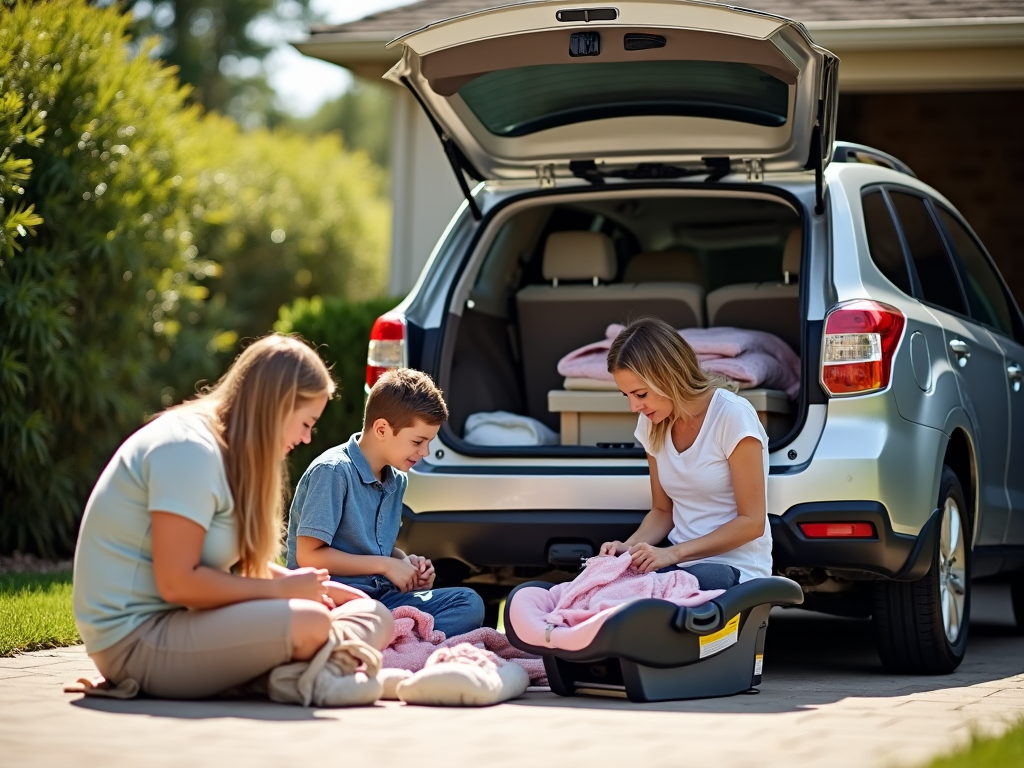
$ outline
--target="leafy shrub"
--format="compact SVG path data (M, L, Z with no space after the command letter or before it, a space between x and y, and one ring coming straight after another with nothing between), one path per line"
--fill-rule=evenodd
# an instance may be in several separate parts
M198 130L186 137L181 147L183 172L192 198L190 251L219 266L205 284L211 295L204 308L188 312L174 328L172 352L159 372L165 385L160 400L166 406L193 394L198 379L214 380L229 363L236 341L269 333L277 317L278 308L298 298L321 294L360 300L379 295L387 261L390 208L382 192L384 174L361 153L345 152L338 135L310 138L281 130L241 132L233 121L213 114L204 117Z
M269 332L278 307L300 296L323 292L356 299L375 295L383 281L389 215L380 170L361 153L345 153L337 136L311 138L261 130L244 133L228 120L187 106L173 71L150 57L148 46L133 47L126 35L127 19L115 7L93 8L83 0L57 0L35 3L5 1L0 16L0 457L0 551L27 550L50 555L71 550L81 509L98 473L119 442L153 412L193 393L198 379L215 379L228 363L239 338Z
M379 295L387 262L390 207L381 193L384 173L362 153L346 153L337 135L310 137L281 131L258 130L242 133L233 121L211 114L183 148L185 175L192 181L197 202L193 210L196 251L222 265L223 273L209 285L213 295L223 294L233 313L229 326L243 336L267 333L277 318L278 308L300 296L327 295L359 300Z
M208 266L187 253L182 181L175 164L175 148L196 122L196 113L182 108L183 93L171 73L144 54L131 59L124 44L125 19L114 10L89 9L79 2L58 0L49 3L17 4L0 14L0 92L4 93L0 125L2 168L0 216L20 237L6 235L0 274L0 489L3 512L0 549L32 549L46 553L72 546L77 514L101 463L125 434L140 423L147 404L156 399L153 368L177 314L201 303L207 291L198 281Z
M383 298L360 302L316 297L310 299L299 299L290 306L282 307L274 329L283 333L296 333L317 346L322 358L331 365L334 377L339 386L339 392L329 404L318 422L310 445L299 446L292 452L291 467L293 476L296 480L316 456L331 447L347 440L351 434L361 430L365 396L364 389L368 340L374 321L397 304L399 299Z

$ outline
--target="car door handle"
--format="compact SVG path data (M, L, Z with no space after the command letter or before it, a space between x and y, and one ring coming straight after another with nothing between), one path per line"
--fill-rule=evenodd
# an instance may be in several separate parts
M970 348L968 344L962 340L958 339L954 339L949 342L949 347L956 357L959 367L965 367L970 356Z
M1010 382L1011 388L1013 392L1020 392L1024 383L1024 370L1020 364L1012 363L1007 366L1007 374Z

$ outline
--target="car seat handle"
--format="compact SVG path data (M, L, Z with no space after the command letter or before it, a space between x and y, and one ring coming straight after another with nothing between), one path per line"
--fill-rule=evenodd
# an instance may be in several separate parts
M716 630L721 621L721 610L715 602L709 602L703 605L691 607L679 606L673 616L672 625L676 630L681 632L685 630L698 634L706 634Z

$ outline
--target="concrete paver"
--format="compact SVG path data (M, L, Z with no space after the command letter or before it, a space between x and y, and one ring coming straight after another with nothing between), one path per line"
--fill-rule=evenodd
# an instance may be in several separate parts
M661 766L702 763L722 768L817 766L848 768L912 766L967 742L972 732L997 734L1024 715L1024 639L1011 633L1008 595L999 587L977 588L968 657L954 674L941 677L896 677L883 671L874 653L870 622L814 616L801 611L775 612L768 636L764 682L760 694L708 700L647 704L583 697L568 699L538 693L489 709L418 708L390 702L352 710L305 709L259 701L174 702L154 700L114 701L63 694L63 684L96 672L81 647L38 652L0 661L0 755L4 766L189 766L195 768L237 763L253 768L334 763L356 766L373 765L516 766L557 763Z

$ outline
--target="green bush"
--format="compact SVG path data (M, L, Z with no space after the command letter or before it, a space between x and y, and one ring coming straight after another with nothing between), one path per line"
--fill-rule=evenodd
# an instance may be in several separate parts
M345 152L337 136L312 138L262 130L242 132L227 119L187 106L174 72L151 57L148 45L133 46L126 33L127 19L116 7L96 8L81 0L52 0L36 3L5 1L0 16L0 457L0 552L19 549L49 555L70 551L87 494L117 444L154 412L193 393L198 379L216 379L229 361L239 338L269 332L279 306L318 292L356 299L376 295L384 281L389 211L382 194L382 172L361 153Z
M164 385L160 400L165 406L194 394L197 379L215 380L230 361L237 340L269 333L277 317L278 308L298 298L321 294L360 300L379 295L387 263L390 208L382 192L384 174L361 153L345 152L338 135L310 138L281 130L241 132L234 122L213 114L203 117L200 128L185 139L181 145L183 173L192 196L189 251L219 266L206 284L211 294L204 308L191 311L175 327L171 353L159 372Z
M384 173L362 153L345 152L338 135L310 137L283 131L258 130L242 133L233 121L210 114L183 148L185 173L193 185L196 252L222 265L223 273L209 285L214 297L222 293L234 314L230 327L244 337L268 332L277 318L278 308L300 296L329 295L362 301L380 294L388 255L389 205L381 193Z
M316 426L312 443L295 448L290 461L293 478L297 479L314 458L327 449L347 440L351 434L361 430L365 396L364 389L368 340L374 321L397 304L399 300L386 298L355 302L344 299L325 299L315 297L311 299L299 299L290 306L282 307L274 330L284 333L296 333L317 346L321 355L332 367L332 373L339 386L338 394L328 405Z
M77 515L98 468L123 436L140 423L147 405L157 399L154 365L179 314L200 305L207 291L198 282L208 265L186 254L183 183L175 162L175 149L195 123L196 113L182 108L183 93L172 74L144 53L132 59L124 43L125 20L116 10L88 8L81 2L60 1L16 5L0 13L0 93L4 93L0 125L2 167L0 215L6 234L13 218L18 239L6 235L0 272L0 501L3 507L0 549L28 549L48 553L71 548ZM36 216L30 223L23 220L29 210Z

